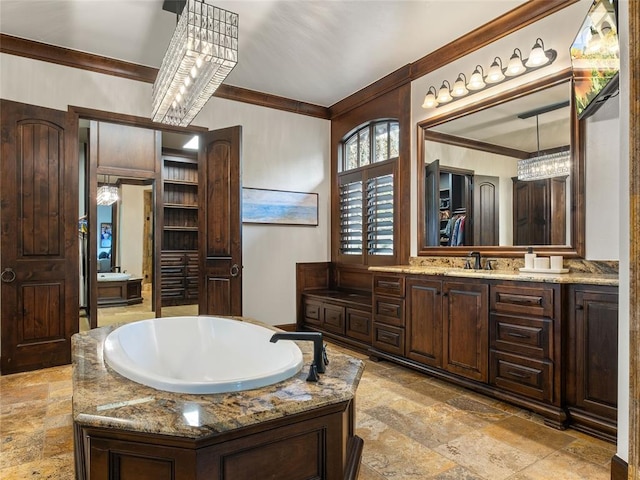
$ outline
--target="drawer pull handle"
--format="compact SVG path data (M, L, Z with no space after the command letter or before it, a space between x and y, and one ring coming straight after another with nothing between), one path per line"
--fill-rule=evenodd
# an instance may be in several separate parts
M527 335L514 332L507 332L507 335L512 337L519 338L529 338L529 336Z
M500 294L498 300L504 303L509 303L525 305L542 305L543 299L542 297L538 297L519 295Z
M380 280L379 282L378 280L378 286L381 287L393 289L399 289L399 283L397 282Z
M578 310L584 310L584 306L582 305L576 305L575 309Z
M379 306L379 311L382 313L389 313L396 314L398 307L397 305L389 304L384 304L380 303Z
M529 375L521 373L514 371L508 371L507 373L512 376L514 377L523 379L531 377Z

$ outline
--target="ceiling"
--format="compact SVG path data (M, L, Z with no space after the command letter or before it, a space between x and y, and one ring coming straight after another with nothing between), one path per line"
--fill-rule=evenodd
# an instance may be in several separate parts
M522 4L525 0L374 0L277 0L245 0L239 1L211 0L217 6L239 14L239 62L225 82L227 84L328 107L401 67L416 60L485 23ZM158 68L176 25L176 15L162 9L163 0L0 0L0 31L6 34Z

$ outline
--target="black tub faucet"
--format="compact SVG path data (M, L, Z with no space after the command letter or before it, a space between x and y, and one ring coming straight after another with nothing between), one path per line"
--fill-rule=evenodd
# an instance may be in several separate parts
M318 373L325 373L325 357L322 333L318 332L278 332L273 335L270 340L271 343L275 343L280 340L291 340L312 341L314 345L314 358L313 363Z

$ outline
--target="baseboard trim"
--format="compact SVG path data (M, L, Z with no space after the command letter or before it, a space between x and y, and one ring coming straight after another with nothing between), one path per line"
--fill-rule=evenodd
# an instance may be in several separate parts
M613 455L611 462L611 480L627 480L628 476L628 463L616 455Z

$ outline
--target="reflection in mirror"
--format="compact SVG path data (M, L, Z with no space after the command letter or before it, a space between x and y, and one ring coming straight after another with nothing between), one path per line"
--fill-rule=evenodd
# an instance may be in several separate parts
M424 172L421 196L420 244L421 254L433 249L469 251L469 247L486 247L489 251L518 250L513 247L545 246L567 250L575 243L572 210L576 197L575 192L577 164L563 171L540 176L548 178L528 179L518 178L518 163L530 158L547 158L553 154L566 160L579 158L578 151L573 145L575 133L571 102L571 82L567 74L546 85L541 82L529 91L522 89L510 98L504 96L500 102L462 113L457 112L421 123L421 165Z
M154 220L153 207L153 180L110 176L98 175L98 185L108 182L118 188L118 200L110 205L97 205L98 230L97 289L98 323L101 326L111 323L109 319L116 319L120 323L127 318L123 309L115 310L114 307L128 307L135 306L136 319L155 317L151 300L153 289L153 224ZM127 310L129 315L135 311Z
M97 128L97 121L79 119L79 237L80 257L80 330L129 322L157 316L197 315L197 291L190 305L168 306L160 309L156 300L169 291L175 290L175 281L153 270L161 270L160 245L165 248L161 234L157 239L154 233L166 218L163 214L171 200L161 196L167 171L142 169L134 160L124 166L96 166L97 139L92 137L91 128ZM176 153L187 152L190 157L197 158L197 144L192 147L186 146L195 136L190 133L162 132L162 151L157 165L162 165L166 152ZM118 200L110 205L98 205L97 187L107 184L117 186ZM175 188L197 188L197 160L195 160L196 177L188 181L181 177L172 181ZM181 227L169 224L164 227L176 236ZM189 234L197 233L197 227L188 226ZM124 143L114 142L116 149L123 148ZM142 161L152 165L147 154ZM139 153L134 149L132 159Z

